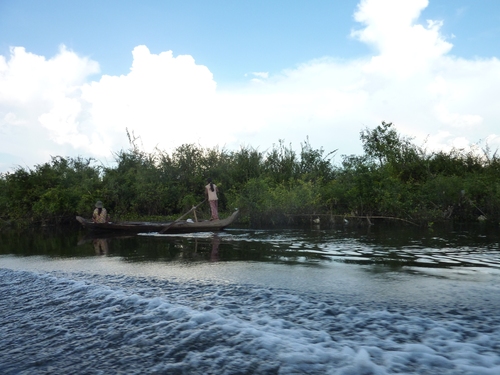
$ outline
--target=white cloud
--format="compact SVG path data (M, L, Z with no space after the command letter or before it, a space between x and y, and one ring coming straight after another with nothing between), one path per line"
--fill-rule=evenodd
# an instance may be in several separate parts
M496 100L500 93L500 62L497 58L468 60L449 55L453 45L439 32L443 21L433 20L419 21L420 14L428 4L428 0L361 0L354 14L361 27L350 35L374 48L372 55L362 59L346 60L327 58L310 61L276 75L254 71L245 86L227 89L218 88L208 67L200 65L189 55L174 56L172 50L153 55L145 45L132 50L133 62L129 73L121 76L97 76L99 64L62 47L56 56L49 59L29 53L20 47L12 48L9 60L0 55L0 171L12 168L1 160L20 160L29 165L47 161L50 154L109 157L111 152L129 147L125 128L139 137L146 151L152 151L155 146L167 150L185 143L199 143L203 146L237 147L242 144L264 149L282 139L297 146L309 136L312 145L345 154L362 152L358 134L365 126L374 127L383 120L395 123L404 135L416 137L416 143L426 140L429 149L448 149L453 146L465 147L484 139L493 150L500 147L500 138L495 132L500 121Z
M252 75L257 78L254 78L253 77L252 82L257 82L255 83L261 82L269 77L269 73L267 72L253 72Z
M30 166L48 161L51 155L76 153L72 146L75 146L74 138L86 138L85 134L81 132L76 123L75 108L79 107L80 88L90 76L99 72L99 65L94 61L81 57L61 46L58 54L50 59L27 52L23 47L14 47L10 49L10 55L8 61L4 56L0 56L0 120L0 171L6 171L17 165Z
M144 46L137 46L133 52L133 64L129 74L117 77L103 76L100 81L85 85L82 89L82 99L90 104L89 113L93 122L109 140L123 138L126 127L140 137L146 149L151 150L156 146L170 147L189 142L195 142L202 137L209 144L216 144L220 130L208 127L213 124L217 112L216 93L216 85L211 73L205 66L196 65L192 56L182 56L174 57L171 51L161 53L157 55L153 54ZM124 143L112 142L112 147L118 147Z
M362 0L355 15L355 20L362 23L365 27L350 34L356 38L373 46L377 53L364 68L366 72L388 75L392 78L405 78L426 69L439 58L451 50L452 45L444 40L439 32L442 25L442 21L428 20L426 26L416 23L421 11L428 6L428 0L413 0L409 1L391 0Z

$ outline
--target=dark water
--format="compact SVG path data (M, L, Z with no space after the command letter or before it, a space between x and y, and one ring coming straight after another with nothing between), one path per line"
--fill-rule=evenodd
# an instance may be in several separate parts
M464 228L421 228L377 225L369 228L312 228L263 230L231 229L218 234L210 233L187 235L143 235L127 237L93 238L78 230L70 231L0 232L0 373L7 374L315 374L500 374L500 238L498 228L481 226Z

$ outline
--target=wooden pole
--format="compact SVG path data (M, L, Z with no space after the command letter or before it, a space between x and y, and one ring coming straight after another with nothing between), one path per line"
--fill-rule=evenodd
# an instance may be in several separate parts
M196 206L194 206L187 212L177 219L171 223L167 225L158 232L160 234L162 234L166 232L171 227L176 223L181 220L193 211L195 210L202 204L206 201L206 199L204 200Z

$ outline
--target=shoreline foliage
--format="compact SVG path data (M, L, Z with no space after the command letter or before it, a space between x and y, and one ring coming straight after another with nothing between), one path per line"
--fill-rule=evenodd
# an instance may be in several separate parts
M102 200L114 220L138 219L159 220L174 219L202 201L207 177L211 177L220 188L219 205L221 211L227 213L238 207L242 213L241 221L253 226L297 224L321 217L331 220L338 218L393 218L422 225L444 221L471 222L480 220L498 224L500 220L500 157L488 149L467 151L454 149L449 152L428 152L397 132L392 123L383 122L378 127L361 130L360 137L364 151L363 155L343 155L340 164L334 164L332 160L336 153L313 148L307 138L298 153L281 140L269 150L263 151L250 147L241 147L237 152L216 148L206 149L194 144L183 144L171 153L158 150L148 154L140 149L127 131L131 147L116 153L114 166L104 166L92 158L55 156L48 162L29 168L18 167L15 171L0 174L0 228L12 224L23 226L74 223L76 215L90 217L96 200ZM210 214L208 204L200 207L199 218L207 218Z

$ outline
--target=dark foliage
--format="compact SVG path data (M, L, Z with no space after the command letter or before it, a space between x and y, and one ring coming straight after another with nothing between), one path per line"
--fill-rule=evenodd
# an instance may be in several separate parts
M155 219L176 218L204 199L204 186L209 176L219 186L220 210L228 212L237 207L242 211L241 219L252 225L284 224L296 222L298 218L312 218L316 216L395 217L422 224L451 219L462 221L483 220L496 223L500 222L500 161L496 153L485 150L428 153L408 139L399 135L391 123L382 122L380 126L360 132L364 155L345 155L338 166L331 161L336 151L325 153L324 149L314 149L307 140L302 144L299 154L281 140L265 153L247 146L235 152L217 148L205 149L193 144L182 145L169 154L159 150L152 153L143 152L136 145L136 138L129 137L131 148L115 153L115 163L111 166L102 166L94 159L54 157L48 162L30 169L20 167L11 173L0 174L0 227L14 222L22 225L72 222L75 215L90 216L96 200L102 200L114 220L136 218ZM209 217L208 204L200 207L201 217Z

